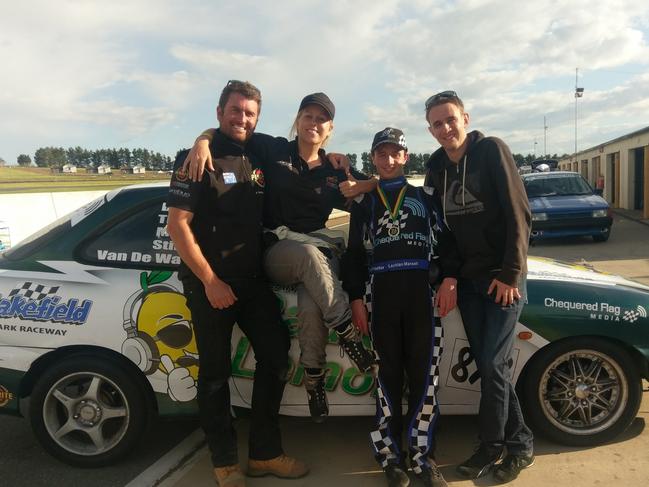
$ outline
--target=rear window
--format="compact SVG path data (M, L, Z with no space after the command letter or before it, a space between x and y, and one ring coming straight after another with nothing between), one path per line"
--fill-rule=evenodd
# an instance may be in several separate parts
M161 268L174 268L181 263L166 229L168 210L165 202L158 201L142 207L120 219L109 227L92 236L81 244L78 249L78 256L85 262L100 265L108 265L116 267L138 268L142 269Z

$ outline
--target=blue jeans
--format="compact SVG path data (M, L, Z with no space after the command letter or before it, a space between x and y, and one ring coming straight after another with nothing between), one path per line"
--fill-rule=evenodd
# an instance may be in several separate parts
M522 297L510 306L503 307L494 301L495 293L489 296L487 292L492 279L462 279L458 279L458 305L463 321L465 330L481 379L481 396L479 412L479 434L481 443L492 454L500 453L506 445L509 454L528 455L533 454L533 436L531 430L525 424L518 399L511 381L511 370L508 364L512 352L515 326L521 313L523 305L527 300L525 278L522 278L519 288Z

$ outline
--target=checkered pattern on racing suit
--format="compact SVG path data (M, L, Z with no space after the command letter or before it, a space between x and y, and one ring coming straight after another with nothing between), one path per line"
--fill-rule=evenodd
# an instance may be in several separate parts
M443 344L443 329L439 316L434 316L434 324L431 360L427 383L420 406L410 421L407 440L412 470L419 474L426 465L427 456L433 445L433 437L436 421L439 415L439 408L436 395L439 385L439 367ZM396 443L389 430L389 421L394 407L402 407L401 397L396 398L396 405L392 403L379 379L377 379L377 428L370 433L371 442L380 465L384 468L390 463L398 463L401 459L400 445ZM373 248L374 236L379 234L381 227L389 225L387 211L376 220L376 227L372 219L366 229L365 236L366 246ZM428 225L429 249L428 256L429 262L437 258L433 250L436 243L435 234L441 231L439 218L434 219L428 216ZM371 274L366 284L366 291L363 298L368 311L368 322L372 321L372 301L374 274ZM401 230L405 229L408 213L401 209L399 217L399 225ZM420 201L424 199L421 193L432 194L432 188L417 188ZM431 303L434 303L434 292L431 287ZM373 194L367 196L374 198ZM373 330L370 323L369 329Z

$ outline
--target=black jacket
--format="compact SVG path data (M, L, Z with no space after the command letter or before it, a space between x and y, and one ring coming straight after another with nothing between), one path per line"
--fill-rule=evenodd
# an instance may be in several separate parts
M509 285L516 286L520 276L527 272L526 262L531 222L531 215L526 193L509 148L502 140L494 137L486 137L478 131L469 132L466 153L458 164L453 163L441 147L428 160L425 184L432 186L442 195L444 217L455 237L462 262L459 276L469 278L495 278Z
M324 150L320 149L319 156L321 160L321 166L310 169L299 155L297 139L290 141L284 138L255 133L247 144L247 148L264 162L266 185L264 217L264 227L271 229L284 225L294 232L307 233L323 228L333 208L345 209L347 202L337 186L348 178L343 170L335 170L327 158ZM356 179L368 179L363 173L350 169Z
M210 146L215 172L205 171L200 182L192 182L181 168L188 151L180 152L176 158L167 201L168 206L190 211L194 216L190 225L201 251L218 277L225 280L260 277L262 257L262 224L264 189L263 169L259 162L242 147L217 131ZM182 262L178 273L181 279L193 276L190 269Z

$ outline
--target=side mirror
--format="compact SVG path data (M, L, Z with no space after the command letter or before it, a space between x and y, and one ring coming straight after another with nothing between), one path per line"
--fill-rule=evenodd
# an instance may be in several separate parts
M595 188L594 190L594 194L599 196L603 196L603 189L601 188Z

